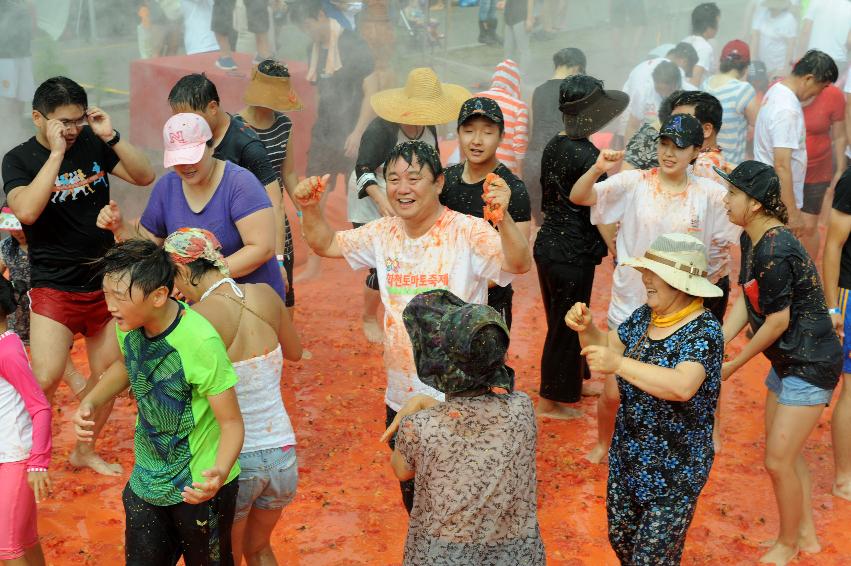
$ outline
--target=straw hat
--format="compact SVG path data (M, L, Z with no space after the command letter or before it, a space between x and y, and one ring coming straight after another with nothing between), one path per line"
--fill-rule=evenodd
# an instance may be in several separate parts
M660 277L670 286L692 296L701 297L722 297L722 290L707 280L707 258L704 244L698 239L687 234L671 233L657 237L642 257L625 259L620 264L636 268L648 269Z
M9 231L15 230L18 231L23 229L20 222L9 207L3 207L0 213L0 230Z
M370 100L372 107L381 118L393 123L423 126L445 124L455 119L464 101L471 97L471 93L460 85L441 83L434 71L429 68L416 68L411 71L403 88L388 89L374 94Z
M262 107L282 112L301 110L303 106L292 86L290 77L268 75L262 72L257 68L253 68L251 78L242 100L248 105Z

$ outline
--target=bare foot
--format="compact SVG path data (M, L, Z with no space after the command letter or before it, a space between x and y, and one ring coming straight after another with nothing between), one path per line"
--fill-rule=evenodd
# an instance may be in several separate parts
M851 501L851 482L846 483L834 483L832 490L833 495L846 500Z
M810 554L816 554L821 552L822 548L815 534L806 535L803 533L799 535L798 544L798 549L802 552ZM776 546L776 539L770 539L760 543L759 546L765 548L770 548Z
M81 450L79 446L73 450L69 457L69 461L73 466L81 468L88 467L97 473L108 476L121 476L123 473L123 469L120 464L116 463L110 464L104 461L101 457L91 450Z
M597 443L594 447L585 457L586 460L594 464L598 464L602 462L607 456L608 452L608 446Z
M584 397L599 397L602 393L603 388L602 384L589 381L583 381L582 389L581 394Z
M376 318L369 319L365 318L363 320L363 332L368 342L376 344L384 342L384 333Z
M321 258L314 254L309 254L306 264L302 270L295 274L293 280L293 284L302 282L317 278L321 272Z
M776 566L785 566L796 556L798 551L797 547L791 547L778 542L776 542L772 548L762 556L759 560L760 563L774 564Z
M562 420L567 420L580 418L585 415L579 410L572 407L568 404L554 401L545 398L541 398L536 409L537 416L541 417L545 417Z

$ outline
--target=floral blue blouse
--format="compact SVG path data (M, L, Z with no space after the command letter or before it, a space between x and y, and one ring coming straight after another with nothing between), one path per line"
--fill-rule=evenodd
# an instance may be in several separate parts
M722 328L709 310L662 340L653 340L645 336L650 322L651 309L646 304L635 311L618 329L619 338L626 347L625 356L670 369L684 362L697 362L704 366L707 376L695 395L687 402L675 402L657 398L632 385L618 375L617 379L621 400L617 415L615 433L609 454L610 476L618 478L639 501L650 501L658 498L697 497L707 480L714 457L712 438L715 411L720 389L720 378L724 346Z

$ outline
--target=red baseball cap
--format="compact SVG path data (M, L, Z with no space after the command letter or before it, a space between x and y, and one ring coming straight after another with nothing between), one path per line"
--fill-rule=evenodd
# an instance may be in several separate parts
M748 44L746 42L737 39L728 42L723 48L721 54L721 60L738 60L745 63L750 63L750 52Z

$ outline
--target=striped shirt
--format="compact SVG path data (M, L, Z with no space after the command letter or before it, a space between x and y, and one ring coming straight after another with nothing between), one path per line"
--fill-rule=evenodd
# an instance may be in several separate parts
M705 91L717 98L720 102L723 110L722 125L717 137L717 143L721 147L728 162L734 166L745 160L747 140L748 123L744 112L756 95L754 88L748 82L732 79L718 88L711 88L707 81L705 85Z
M283 164L286 159L288 144L292 130L292 120L285 114L275 111L273 124L268 129L252 128L266 149L270 164L276 173L280 189L285 190L283 175ZM292 235L287 216L282 206L282 212L284 216L285 234L285 245L284 254L288 259L293 257L294 249ZM245 120L240 116L236 116L240 119Z

